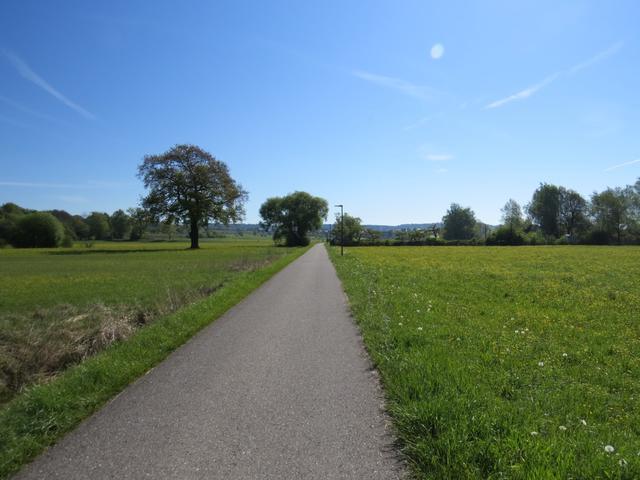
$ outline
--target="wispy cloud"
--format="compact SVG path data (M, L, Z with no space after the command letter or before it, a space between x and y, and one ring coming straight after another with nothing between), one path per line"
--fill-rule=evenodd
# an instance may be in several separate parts
M433 88L425 85L418 85L399 78L385 76L359 70L355 70L351 73L357 77L370 83L387 88L395 90L403 94L424 100L430 101L436 99L440 94L440 92Z
M425 158L430 161L436 162L447 161L454 159L454 156L450 154L439 154L431 153L425 155Z
M500 107L511 102L527 99L539 91L552 83L562 76L571 75L592 66L618 52L623 47L624 42L620 41L612 45L608 48L598 53L587 60L563 70L554 73L548 76L540 82L502 99L492 102L485 106L486 110Z
M0 102L1 102L27 114L43 119L58 123L62 123L61 121L51 116L45 114L24 106L4 96L0 95Z
M493 102L487 105L486 108L489 109L497 108L513 101L522 100L528 98L557 79L560 74L556 73L549 76L542 81L525 89L518 92L507 97Z
M620 164L609 167L604 170L604 172L607 172L630 165L640 163L640 158Z
M25 61L13 53L7 50L2 50L1 52L10 62L22 77L42 89L67 106L88 119L95 119L94 115L82 107L65 96L51 85L34 71L31 68Z

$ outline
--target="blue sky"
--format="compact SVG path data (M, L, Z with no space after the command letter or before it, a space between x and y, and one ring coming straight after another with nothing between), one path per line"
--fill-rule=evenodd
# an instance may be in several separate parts
M510 197L524 204L541 181L572 187L587 197L595 190L632 183L640 176L640 42L638 26L640 3L633 1L472 1L175 2L163 1L55 2L13 1L0 4L0 203L11 201L34 209L64 209L76 213L134 207L143 191L135 172L144 155L163 152L176 143L195 143L229 164L233 176L250 192L246 222L257 222L259 205L268 197L303 189L339 204L368 223L389 224L438 221L452 201L473 208L480 220L497 224L501 208Z

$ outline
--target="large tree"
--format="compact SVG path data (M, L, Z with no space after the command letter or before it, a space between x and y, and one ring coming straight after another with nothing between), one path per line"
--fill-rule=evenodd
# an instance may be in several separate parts
M131 219L121 208L112 214L110 218L110 222L112 234L113 239L124 239L130 230L131 226Z
M632 208L632 191L630 187L624 188L617 187L617 188L608 188L602 192L593 194L591 200L592 213L597 227L600 231L605 232L609 238L615 240L618 244L622 243L622 238L625 231L633 228L635 219L631 216Z
M260 215L262 219L261 225L265 230L273 232L274 241L284 239L287 246L307 245L309 242L308 233L320 229L323 221L327 217L328 209L327 201L321 198L313 196L305 192L295 192L283 197L273 197L266 200L260 208Z
M448 240L468 240L474 237L474 228L476 224L475 213L469 208L462 208L459 204L453 203L445 215L442 219L444 230L444 238Z
M351 215L345 213L343 220L340 215L336 215L336 220L332 227L331 235L333 244L340 244L343 240L345 245L353 245L359 243L363 234L363 229L360 218L351 216ZM343 235L342 228L344 224L344 233Z
M528 213L534 223L538 225L544 234L549 236L558 237L560 233L560 219L561 197L561 189L555 185L543 183L536 190L533 195L531 202L527 207Z
M502 218L505 227L507 227L512 235L523 227L524 221L522 215L522 211L520 206L514 199L509 199L501 210L502 214Z
M143 207L148 210L154 220L167 222L179 221L190 226L191 249L199 248L199 228L206 225L211 221L226 224L239 222L244 217L244 204L247 198L247 193L231 176L226 164L216 159L213 155L194 145L176 145L165 153L158 155L147 155L139 167L139 176L150 191L143 201Z
M587 218L588 210L588 205L585 199L577 192L573 190L560 187L560 198L559 221L564 230L570 237L582 230L586 230L589 222Z

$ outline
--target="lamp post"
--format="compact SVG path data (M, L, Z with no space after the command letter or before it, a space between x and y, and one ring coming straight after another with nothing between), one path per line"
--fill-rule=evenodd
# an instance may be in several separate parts
M340 234L341 240L341 256L345 255L344 254L344 217L343 206L341 203L340 205L336 205L333 207L340 207L341 209L341 230Z

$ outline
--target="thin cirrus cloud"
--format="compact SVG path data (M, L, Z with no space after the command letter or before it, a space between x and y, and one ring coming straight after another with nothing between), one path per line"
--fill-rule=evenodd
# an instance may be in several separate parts
M403 94L424 100L431 101L438 97L441 93L431 87L424 85L418 85L399 78L391 77L372 73L360 70L355 70L351 73L357 77L370 83L397 91Z
M608 48L598 53L585 61L563 70L554 73L548 76L540 82L516 93L502 99L492 102L485 106L485 109L492 109L500 107L512 102L527 99L542 89L546 87L562 76L571 75L592 66L618 52L623 47L624 42L620 41L612 45Z
M640 163L640 158L609 167L604 170L604 172L606 172L618 169L627 166L634 164Z
M12 100L6 97L0 95L0 102L1 102L15 109L28 114L35 117L57 123L62 123L61 121L55 118L50 116L27 107Z
M91 119L95 119L94 115L79 105L68 98L56 89L40 76L22 59L15 54L7 50L2 50L1 52L9 61L23 78L37 86L70 108L86 118Z

